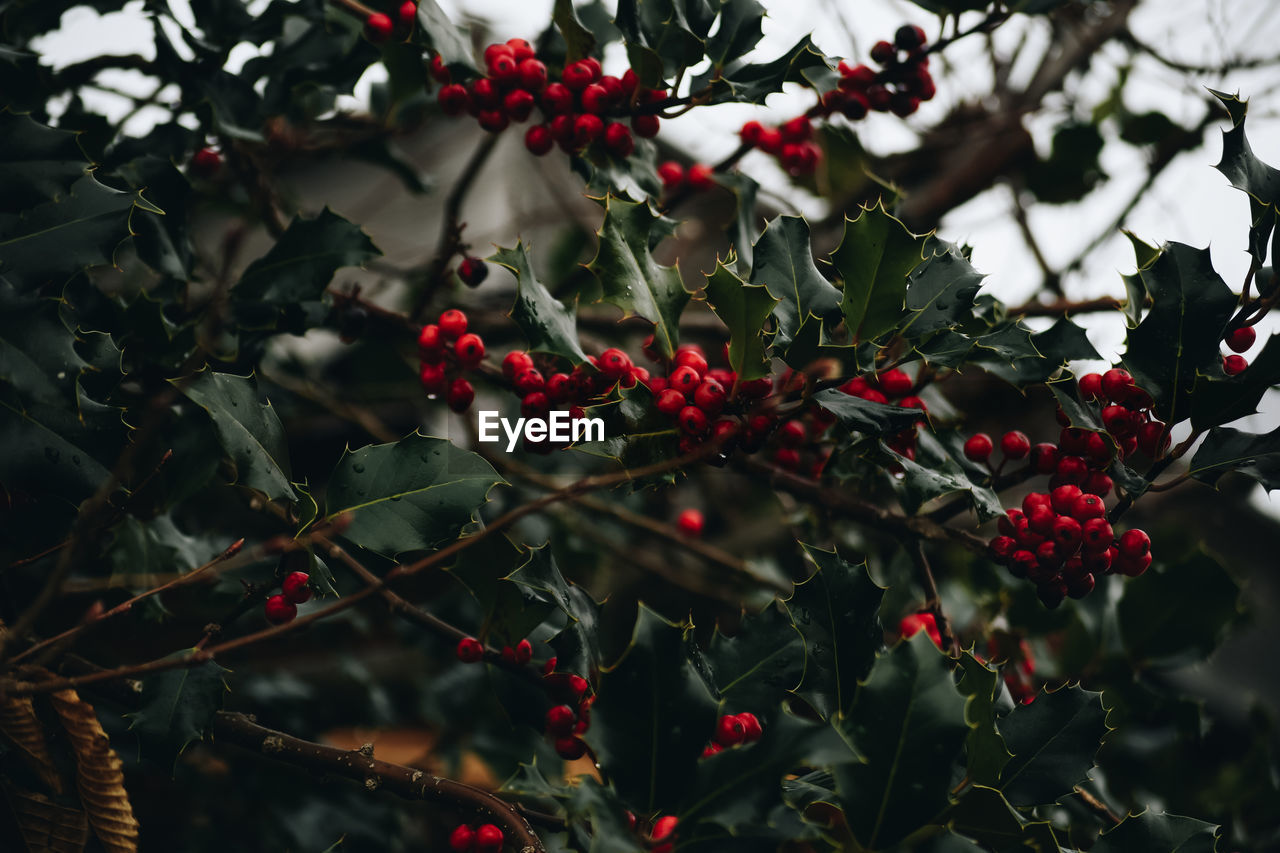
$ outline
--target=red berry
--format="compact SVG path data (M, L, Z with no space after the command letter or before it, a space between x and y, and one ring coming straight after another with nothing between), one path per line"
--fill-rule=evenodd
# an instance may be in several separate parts
M1243 353L1252 347L1256 340L1256 329L1252 326L1244 326L1233 330L1227 334L1225 340L1229 348L1237 353Z
M427 324L421 329L418 340L418 348L420 357L425 363L436 364L443 360L445 349L445 344L437 324Z
M309 574L301 571L294 571L285 577L281 585L281 592L284 598L291 603L298 604L308 601L313 596L309 583Z
M448 340L455 340L466 332L468 323L465 312L455 309L450 309L441 313L438 319L438 325L443 336Z
M464 825L460 825L455 828L451 834L448 842L450 849L456 853L468 853L472 850L475 839L475 832L470 826Z
M690 346L682 346L677 349L673 362L676 367L687 367L695 371L699 377L704 376L708 369L708 364L702 353Z
M528 367L518 372L513 381L513 387L517 394L523 397L536 392L543 391L545 387L545 380L540 371L532 367Z
M713 170L711 166L701 163L697 163L689 167L687 178L690 188L695 191L706 191L713 187L715 183L713 176Z
M1058 447L1050 443L1040 443L1033 446L1030 451L1031 463L1037 474L1050 474L1055 473L1059 454Z
M509 380L513 379L520 372L533 368L533 362L530 356L526 352L518 351L512 351L505 356L502 363L502 368L504 376Z
M511 38L504 43L510 48L515 59L519 62L525 61L535 56L536 54L534 49L527 40L520 38Z
M220 168L222 161L220 154L212 148L206 147L197 151L192 157L191 164L193 171L202 176L207 177L215 173Z
M1063 581L1057 581L1044 584L1038 587L1037 592L1039 598L1044 605L1049 609L1053 609L1059 606L1065 598L1067 593L1067 584Z
M485 130L494 133L498 133L505 129L509 124L509 120L506 114L498 110L481 110L477 116L477 123Z
M963 449L965 456L972 461L982 463L989 459L994 447L991 437L985 433L977 433L966 440Z
M525 146L529 151L537 156L542 156L550 151L554 143L553 135L547 125L536 125L529 128L525 136Z
M913 114L919 109L920 99L907 92L899 91L892 93L889 106L891 111L900 118L904 118Z
M910 393L913 388L914 384L910 377L904 370L894 368L880 375L879 380L880 389L890 398L902 397Z
M1089 473L1089 469L1084 460L1078 456L1070 455L1060 457L1058 461L1055 476L1061 484L1073 484L1077 485L1084 482Z
M1081 394L1085 401L1099 400L1102 396L1102 376L1097 373L1090 373L1083 376L1079 379L1079 387Z
M562 83L550 83L544 89L541 96L541 101L544 112L551 116L566 114L570 112L573 108L575 100L573 92Z
M677 517L676 525L680 532L689 537L696 538L702 535L706 521L701 511L690 508L682 511Z
M727 392L723 385L711 378L706 378L700 384L694 394L694 402L696 406L710 416L715 416L723 409L727 396Z
M1110 477L1100 471L1098 472L1092 472L1081 486L1083 492L1097 495L1104 498L1110 494L1113 488L1113 482Z
M1081 599L1094 589L1095 585L1095 579L1093 574L1089 573L1085 573L1071 578L1066 581L1066 591L1068 596L1077 599Z
M577 720L575 710L567 705L558 705L548 710L546 716L546 731L553 736L562 737L571 735Z
M490 76L504 88L509 86L516 82L518 75L518 62L511 53L496 55L493 60L488 66Z
M1083 522L1081 529L1081 540L1085 551L1096 553L1104 552L1110 547L1114 540L1113 530L1109 522L1103 517L1094 517Z
M459 337L454 346L455 353L462 367L470 369L478 366L482 361L485 354L485 349L483 341L480 336L473 333L468 333Z
M631 128L635 135L642 138L652 138L656 136L660 128L660 120L658 116L647 114L632 116L631 123Z
M1103 424L1108 431L1117 436L1132 432L1132 423L1129 409L1123 405L1112 404L1102 409L1101 416Z
M1052 508L1052 495L1043 493L1032 492L1025 496L1022 503L1023 512L1028 515L1038 507L1042 506Z
M440 54L433 54L431 58L430 75L438 82L445 84L449 83L450 79L450 73Z
M446 401L449 408L453 411L459 413L467 412L475 398L474 388L468 380L461 378L455 378L449 385Z
M891 62L895 60L897 55L897 51L894 45L887 41L882 40L873 45L870 52L872 60L883 65Z
M673 189L678 187L684 182L685 176L684 169L678 162L672 161L665 161L657 167L657 173L665 189Z
M915 25L905 24L898 29L895 34L894 42L897 47L905 51L910 51L919 48L926 43L926 34L922 28Z
M432 395L443 393L447 386L446 370L444 363L424 363L420 370L420 383L427 394Z
M1076 498L1071 509L1071 516L1081 522L1104 517L1106 513L1104 501L1100 496L1092 494L1083 494Z
M1117 545L1120 555L1132 561L1150 553L1151 542L1149 536L1144 531L1135 528L1127 531L1119 537Z
M629 157L634 151L635 145L630 129L621 123L613 122L606 127L604 138L605 145L610 154L619 158Z
M522 89L516 89L507 93L503 102L503 108L507 116L514 121L522 122L528 119L535 105L535 100L533 95Z
M779 129L782 135L783 141L792 143L805 141L811 138L813 131L812 124L807 116L801 115L785 122Z
M264 607L264 614L268 621L276 625L288 623L297 616L297 606L283 595L277 594L269 597L266 601Z
M475 637L465 637L460 639L455 650L455 654L458 660L464 663L473 663L481 661L484 655L484 647Z
M753 742L759 740L763 733L762 726L758 719L753 713L748 712L744 712L737 715L738 720L742 723L744 731L744 738L745 742Z
M665 839L673 835L678 822L678 818L674 816L665 816L660 818L655 822L650 836L652 840L657 841Z
M672 388L667 388L658 394L655 401L655 407L662 413L674 418L688 404L684 394Z
M390 17L382 13L375 13L368 16L365 23L365 35L371 42L378 43L386 41L391 36L394 26Z
M1242 355L1232 354L1223 357L1222 364L1224 372L1229 376L1234 376L1243 372L1248 366L1248 362Z
M1053 541L1067 552L1073 551L1081 543L1081 523L1075 519L1067 516L1059 516L1054 523L1052 530Z
M682 431L691 436L703 435L709 427L709 419L703 410L695 406L687 406L678 413L678 422Z
M547 70L545 64L534 58L525 58L518 63L517 74L518 82L521 88L530 92L540 92L547 84Z
M600 354L597 367L603 375L610 379L618 379L630 372L633 368L633 364L629 356L621 350L616 348L609 348Z
M1151 421L1139 427L1137 435L1137 445L1146 455L1154 459L1160 456L1169 446L1171 441L1166 432L1166 425L1159 421Z
M1101 385L1103 394L1108 399L1114 402L1123 402L1130 388L1135 384L1130 372L1120 368L1113 368L1102 374Z
M743 124L739 132L740 138L743 144L753 146L757 145L765 128L760 122L752 120Z
M745 725L734 715L724 715L719 718L713 738L715 742L724 747L730 747L742 743L745 738Z
M576 91L582 91L593 82L596 76L593 72L591 65L585 60L580 60L565 66L562 75L563 83L570 89Z
M532 659L532 646L528 638L520 640L515 649L515 662L519 664L528 664Z
M1136 577L1144 573L1152 562L1152 555L1148 553L1137 557L1127 557L1122 554L1113 559L1114 570L1131 577Z
M1005 433L1001 440L1001 450L1006 459L1019 460L1029 455L1031 445L1029 439L1023 432L1014 430Z
M570 692L574 697L574 701L580 701L582 697L586 692L589 686L588 682L581 676L574 674L568 677L567 682Z
M1008 565L1011 574L1017 577L1026 577L1031 572L1036 570L1039 564L1035 554L1027 550L1023 549L1015 552L1010 558Z
M557 753L562 759L571 761L581 758L586 754L586 744L579 738L571 736L557 738L554 743L554 747Z
M550 409L550 402L545 392L537 391L525 395L522 399L521 404L521 412L524 417L541 417L547 413Z
M499 853L504 842L504 833L494 824L484 824L477 829L475 835L475 847L476 853Z
M494 43L487 46L483 53L483 58L486 66L491 66L498 57L503 56L514 57L514 50L510 45L501 43Z
M687 395L695 392L701 381L701 376L694 368L687 366L679 366L668 376L668 387Z
M599 116L591 114L580 114L573 121L573 140L575 147L580 148L588 146L602 135L604 130L604 122Z

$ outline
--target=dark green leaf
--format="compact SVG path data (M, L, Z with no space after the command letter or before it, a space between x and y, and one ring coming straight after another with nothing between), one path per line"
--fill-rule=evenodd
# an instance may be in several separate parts
M779 301L773 312L778 321L778 331L772 343L784 355L809 321L820 323L839 314L841 293L821 275L813 261L810 242L810 228L803 218L792 216L780 216L769 223L754 246L754 262L749 281L766 286L770 295Z
M928 432L923 432L918 436L917 455L915 461L894 453L894 462L903 469L904 477L891 479L903 508L909 514L915 514L924 504L932 499L959 492L967 493L981 522L1004 515L1004 509L998 495L988 487L974 482L964 467Z
M117 247L133 233L132 221L136 208L151 214L164 213L135 192L121 192L99 183L92 175L85 175L75 182L67 193L30 209L19 215L0 214L0 271L22 291L49 282L60 285L82 269L113 264Z
M586 355L580 345L576 325L576 312L556 300L534 274L527 250L521 242L511 249L501 249L487 259L508 268L517 278L516 300L509 314L524 334L531 351L557 355L576 364L586 361Z
M1175 564L1163 564L1126 583L1124 595L1117 607L1120 630L1127 651L1134 661L1174 666L1203 661L1216 648L1228 626L1237 616L1237 600L1241 589L1215 560L1205 554L1197 554Z
M758 614L744 616L739 632L730 638L716 630L705 655L711 666L714 683L724 701L736 709L763 712L775 708L785 696L799 686L804 675L806 663L804 639L790 613L773 603Z
M762 25L765 9L757 0L726 0L720 7L720 24L715 34L707 39L705 52L715 65L725 65L739 58L755 47L762 37Z
M976 784L964 793L949 814L947 824L953 831L976 840L989 848L999 850L1032 849L1041 853L1057 853L1060 849L1048 820L1029 820L1016 811L998 790Z
M1214 853L1217 849L1218 825L1169 813L1158 814L1148 810L1139 815L1128 816L1118 825L1102 835L1090 853Z
M731 265L736 272L747 273L753 265L754 251L753 247L757 237L756 231L759 218L757 214L757 198L759 183L745 174L733 172L720 176L721 184L733 192L736 202L736 215L726 229L726 233L733 256L736 262Z
M564 39L567 49L565 60L566 64L591 55L595 42L595 37L583 24L575 12L572 0L555 0L552 19Z
M912 427L920 418L919 410L875 402L852 396L837 389L826 389L812 395L811 399L820 406L833 414L844 428L868 435L879 435L896 433Z
M1190 398L1198 370L1220 367L1219 344L1238 298L1213 269L1209 252L1178 243L1171 243L1148 269L1138 272L1153 300L1153 307L1139 325L1128 332L1128 346L1122 360L1139 386L1155 397L1157 414L1170 425L1190 417Z
M619 660L602 671L597 700L592 709L592 726L584 737L592 744L602 769L623 798L643 811L668 810L683 802L690 789L699 757L713 730L717 706L687 656L685 629L666 621L641 604L631 642Z
M906 301L909 317L899 328L899 334L916 341L933 332L953 326L971 317L973 303L982 284L983 275L977 272L957 247L943 244L944 248L915 268L908 278Z
M706 295L708 304L729 329L730 335L729 352L730 366L743 382L769 375L770 365L766 354L763 327L778 300L762 285L747 284L719 261L714 272L706 275Z
M1230 471L1237 471L1258 481L1269 491L1280 488L1280 428L1264 434L1254 434L1220 426L1211 430L1195 453L1189 466L1189 473L1195 478L1211 485L1216 484L1221 476Z
M457 537L486 499L490 489L503 481L481 456L459 449L447 440L413 433L399 442L367 446L355 451L345 451L330 478L326 496L326 519L350 512L351 522L342 535L364 548L391 557L408 551L429 550Z
M251 263L232 292L237 299L284 305L320 299L337 269L346 266L359 266L382 254L362 229L326 208L315 219L305 220L296 216L288 228L267 254Z
M763 720L764 734L759 742L722 751L699 762L694 787L697 799L681 811L680 819L701 822L714 822L737 834L738 830L760 822L761 816L782 803L784 776L800 766L817 766L828 768L856 760L853 752L837 730L829 724L807 722L782 711Z
M963 674L957 688L970 699L966 707L966 719L970 729L966 739L966 765L969 778L977 785L996 784L1001 770L1011 757L1003 738L997 729L995 701L1001 687L999 671L977 660L971 652L961 654L960 663Z
M1233 377L1210 375L1201 377L1190 400L1192 426L1199 430L1205 430L1255 413L1262 398L1271 387L1280 383L1280 334L1269 338L1261 351L1244 372Z
M586 675L595 673L601 662L599 627L599 605L585 589L566 580L561 573L548 546L531 551L530 559L510 576L510 580L523 587L530 589L559 608L568 621L564 629L550 641L556 653L558 670Z
M1247 103L1234 96L1210 90L1223 104L1231 115L1233 126L1231 130L1223 132L1223 148L1221 158L1215 168L1228 178L1234 187L1245 192L1254 200L1263 205L1275 205L1280 202L1280 171L1266 164L1255 155L1246 136L1244 125L1247 112Z
M142 678L141 709L125 716L130 719L130 730L137 735L145 750L150 747L161 751L172 765L190 744L203 738L221 705L223 695L229 691L222 675L228 671L212 660L194 667L181 667ZM181 656L189 654L189 649L174 654Z
M470 35L468 31L454 24L434 0L419 0L417 10L417 32L428 48L441 56L444 63L452 70L456 70L464 73L476 71L472 55Z
M77 134L35 122L29 116L0 111L0 185L5 188L0 204L0 213L17 213L65 194L84 174L89 164L76 139Z
M865 682L859 685L853 707L839 724L863 760L861 764L840 766L835 773L849 828L865 849L887 849L931 821L947 807L951 783L948 768L959 758L969 729L965 717L966 696L957 691L948 660L922 631L883 654L875 662Z
M872 208L864 208L856 220L846 218L843 237L831 259L845 284L841 306L848 328L857 341L872 340L894 328L904 309L908 275L922 262L926 238L912 234L901 222L887 213L881 203Z
M223 449L236 467L237 480L244 485L262 492L271 500L279 498L294 499L295 495L290 484L288 452L282 425L270 403L259 403L255 382L250 378L204 370L186 381L175 382L176 388L211 416Z
M624 317L639 316L654 323L654 345L657 350L668 357L672 356L678 341L678 321L689 297L683 286L678 268L659 265L650 251L651 233L661 218L645 203L631 203L610 195L606 200L605 220L599 232L599 248L596 256L588 266L601 283L605 300L623 309Z
M859 680L866 677L884 640L878 612L885 591L870 578L865 562L853 565L834 552L803 545L805 556L818 568L813 575L795 588L793 595L785 603L793 621L804 639L806 658L804 678L799 691L822 713L829 718L846 711L853 701Z
M832 62L814 45L809 36L805 36L791 48L775 59L767 62L757 62L742 60L730 64L721 70L714 66L694 79L695 90L712 84L716 89L715 99L762 104L770 94L782 91L784 84L790 82L807 82L828 77L832 74Z
M629 826L626 806L612 789L605 787L591 777L585 777L569 789L569 796L565 804L571 824L571 830L580 840L587 839L583 846L587 853L644 853L645 849Z
M1108 731L1105 711L1100 700L1101 694L1074 687L1064 687L1052 692L1041 692L1031 704L1017 706L1013 712L1002 718L998 727L1012 756L1001 772L999 787L1009 801L1016 806L1051 804L1073 791L1075 785L1087 778L1101 741Z
M480 604L484 622L476 634L496 647L514 646L541 625L557 606L547 597L518 583L513 576L530 561L532 553L512 543L505 536L491 536L464 551L448 571L468 589Z

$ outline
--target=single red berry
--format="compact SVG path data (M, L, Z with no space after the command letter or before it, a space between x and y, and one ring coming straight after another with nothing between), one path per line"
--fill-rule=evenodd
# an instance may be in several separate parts
M744 741L749 743L757 741L762 737L763 731L762 726L759 720L753 713L747 712L737 714L737 718L742 724L744 732Z
M507 116L513 121L522 122L528 119L535 105L535 100L533 95L522 89L515 89L504 95L503 108Z
M674 369L668 378L668 387L687 395L694 393L701 382L701 376L694 368L687 366L681 366Z
M712 167L706 164L701 163L697 163L689 167L687 178L690 188L695 191L705 191L711 189L715 184Z
M545 380L541 372L532 367L527 367L516 374L513 380L513 387L517 394L523 397L533 393L543 391L545 387Z
M910 638L923 629L934 644L940 648L943 642L933 614L925 612L923 613L912 613L902 619L899 624L899 633L905 638Z
M1017 543L1015 539L1007 535L1001 535L993 538L988 545L988 549L991 556L995 561L1003 563L1007 561L1017 549Z
M1001 450L1006 459L1019 460L1026 457L1030 451L1031 445L1027 436L1020 431L1015 430L1004 433L1001 440Z
M718 415L723 408L727 398L727 391L720 383L713 379L709 378L703 380L694 393L694 404L709 416Z
M1049 609L1054 609L1060 605L1065 598L1067 593L1067 586L1064 581L1060 581L1046 583L1038 587L1037 594L1041 602Z
M533 368L533 363L532 359L526 352L518 351L512 351L505 356L502 363L502 368L504 376L509 380L513 379L520 372Z
M632 370L633 363L628 355L620 349L610 348L602 352L598 358L598 368L605 377L615 380L621 378Z
M449 309L441 313L438 319L438 324L443 337L448 340L455 340L466 332L468 323L466 313L456 309Z
M589 686L588 681L579 675L573 674L568 677L567 684L575 702L580 700L586 692Z
M1066 552L1071 552L1081 543L1081 524L1073 518L1066 516L1059 516L1055 522L1052 531L1053 541Z
M501 104L501 93L490 78L479 78L472 81L469 86L468 92L471 103L471 109L476 111L483 110L492 110L498 108Z
M218 171L222 163L222 158L216 150L210 147L203 147L192 156L191 165L194 172L203 177L209 177Z
M577 721L577 716L573 708L567 705L558 705L548 710L546 716L546 729L547 733L557 737L564 737L572 734Z
M667 388L659 393L655 400L655 407L662 413L674 418L687 404L686 395L672 388Z
M1086 401L1100 400L1102 397L1102 378L1101 374L1095 373L1090 373L1081 377L1078 383L1081 395Z
M448 842L450 849L456 853L469 853L473 848L475 837L475 832L469 825L458 825L451 834Z
M1114 534L1111 525L1104 517L1098 516L1084 521L1081 528L1081 540L1085 551L1094 553L1105 552L1112 544L1114 540Z
M692 538L699 538L702 534L706 523L702 512L696 509L690 508L682 511L677 517L676 526L682 534Z
M1008 565L1010 573L1019 578L1027 577L1029 573L1036 570L1039 564L1035 554L1030 551L1024 549L1020 549L1011 556Z
M1103 433L1095 432L1089 432L1086 439L1085 454L1089 461L1100 467L1104 467L1111 459L1114 454L1115 446Z
M1106 513L1104 501L1100 496L1092 494L1082 494L1075 499L1071 512L1071 516L1082 523L1091 519L1104 517Z
M524 417L541 417L550 411L550 400L544 392L540 391L537 391L524 395L521 402L521 412Z
M1122 554L1113 559L1114 570L1130 577L1137 577L1144 573L1151 564L1152 560L1152 555L1148 553L1135 557L1127 557Z
M1114 485L1112 479L1104 473L1098 471L1090 474L1081 486L1083 492L1093 494L1104 498L1110 494Z
M1243 353L1250 349L1254 344L1256 340L1256 329L1252 326L1244 326L1233 330L1227 334L1225 340L1229 348L1237 353Z
M904 24L895 33L894 43L900 49L907 51L918 49L926 43L926 35L923 29L917 25Z
M264 614L268 621L276 625L288 623L297 616L297 606L283 595L277 594L269 597L266 601L264 607Z
M449 386L446 399L448 407L456 413L464 413L470 408L475 396L474 388L468 380L461 378L454 378Z
M430 73L434 80L440 83L445 84L449 83L451 78L450 73L444 62L443 57L439 54L433 54L431 58Z
M612 122L606 127L604 137L605 146L611 155L620 158L628 157L634 152L635 144L630 130L626 125L616 122Z
M420 370L420 383L427 394L432 395L444 393L447 386L446 366L442 363L423 363Z
M580 739L571 735L555 739L554 743L554 747L558 755L563 759L569 761L576 760L583 757L586 753L586 744Z
M388 15L381 13L375 13L368 16L366 20L364 29L366 37L372 42L377 43L383 42L390 38L394 27L392 20Z
M1112 368L1102 375L1101 385L1104 396L1114 402L1123 402L1134 383L1132 375L1126 370L1119 368Z
M1078 427L1066 427L1060 432L1059 443L1062 452L1073 455L1083 455L1087 450L1089 430Z
M562 83L551 83L546 85L541 95L541 103L544 111L550 116L555 116L569 113L574 107L575 97L572 91Z
M1137 443L1142 452L1153 459L1161 456L1171 443L1170 437L1166 431L1166 425L1159 421L1151 421L1139 427L1137 435Z
M480 336L473 333L469 333L459 336L454 346L454 350L460 364L465 368L470 369L479 365L483 360L485 353L484 343Z
M524 61L535 56L536 53L532 45L526 40L522 38L510 38L505 43L511 50L513 55L517 61Z
M977 433L966 440L963 449L965 456L972 461L982 463L989 459L994 448L994 444L990 436L985 433Z
M1089 549L1086 544L1086 549L1082 555L1082 565L1085 570L1095 575L1106 573L1111 573L1112 555L1113 549L1106 547Z
M675 367L687 367L695 371L700 378L707 373L708 364L704 355L692 346L686 346L678 347L673 360Z
M1042 506L1052 508L1052 494L1032 492L1025 496L1022 502L1022 507L1024 515L1029 515L1038 507Z
M900 91L892 93L889 107L891 112L901 118L905 118L915 113L919 109L920 99L916 97L908 92Z
M457 268L458 275L464 284L473 287L477 286L485 280L488 274L488 267L481 258L471 257L466 257L459 264Z
M696 406L687 406L678 413L678 424L683 432L691 436L697 436L706 433L709 426L709 420L706 413Z
M1089 573L1085 573L1071 578L1066 581L1066 591L1068 596L1077 599L1083 598L1095 588L1095 578L1093 574Z
M494 824L485 824L477 828L475 835L475 853L499 853L504 842L504 833Z
M1028 523L1031 530L1043 536L1050 536L1055 522L1059 515L1050 507L1041 505L1033 507L1027 514Z
M893 44L888 41L881 40L872 46L870 53L872 60L882 65L895 61L897 54L897 50Z
M518 63L512 53L504 53L496 56L488 66L490 76L504 88L516 83L518 76Z
M455 654L458 660L464 663L473 663L481 661L484 655L484 648L480 641L473 637L465 637L460 639L455 650Z
M477 116L477 123L485 130L494 133L498 133L506 129L509 124L509 118L504 112L494 109L480 111Z
M905 371L895 368L880 375L879 380L880 389L890 398L903 397L912 391L914 383L910 377Z
M789 120L780 126L778 130L782 133L783 141L792 143L805 141L811 138L813 131L812 123L807 116L802 115Z
M515 662L519 664L528 664L532 659L532 646L528 638L520 640L515 649Z
M743 124L739 132L740 138L743 144L753 146L757 145L765 129L764 125L757 121L752 120Z
M542 156L548 153L554 145L554 139L548 125L534 125L527 130L525 137L525 146L529 151L537 156Z
M582 91L594 81L595 77L590 65L583 59L565 66L562 75L562 80L567 87L574 91Z
M653 841L660 841L672 836L678 823L678 818L674 816L665 816L658 819L654 824L650 837Z
M1059 458L1054 476L1059 482L1058 484L1073 484L1078 485L1084 482L1089 473L1088 465L1082 457L1071 455L1064 455Z
M725 747L735 746L743 742L745 738L745 726L735 715L723 715L718 720L713 738L715 742Z
M445 344L438 325L434 324L426 324L421 330L418 339L418 348L420 357L425 363L436 364L443 360L445 351Z
M1058 446L1050 443L1039 443L1032 447L1030 453L1031 464L1038 474L1050 474L1055 473L1059 454Z
M301 571L294 571L285 577L281 585L281 592L284 598L291 603L298 604L308 601L313 596L309 583L309 574Z
M669 190L679 187L685 181L685 173L683 168L678 162L672 161L667 161L660 164L657 168L657 173L664 187Z
M604 131L604 122L599 116L591 114L581 114L574 119L573 128L573 140L576 147L580 148L588 146L602 135Z
M1151 542L1149 536L1143 530L1135 528L1127 531L1119 537L1117 544L1120 554L1127 559L1134 560L1150 553Z
M1126 407L1121 405L1113 404L1103 408L1101 414L1103 424L1107 430L1114 435L1119 436L1132 432L1131 411Z
M635 135L642 138L653 138L658 134L660 127L660 120L658 116L648 114L634 115L631 120L631 128Z
M518 86L529 92L540 92L547 84L547 70L545 64L535 58L526 58L518 62L517 73Z
M1248 362L1242 355L1232 354L1223 357L1222 364L1224 372L1229 376L1235 376L1245 371L1248 366Z
M502 43L494 43L489 45L484 49L483 58L486 66L491 66L498 57L503 56L514 57L514 50L510 45Z

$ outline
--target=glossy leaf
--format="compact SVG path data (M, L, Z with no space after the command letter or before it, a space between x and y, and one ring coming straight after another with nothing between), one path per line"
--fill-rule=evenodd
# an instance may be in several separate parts
M1237 471L1258 481L1269 491L1280 488L1280 428L1264 434L1255 434L1224 427L1211 429L1191 459L1188 470L1192 477L1212 485L1216 484L1221 476L1231 471Z
M878 657L865 682L859 685L852 707L839 725L864 761L837 768L835 773L848 826L861 845L870 850L888 849L929 822L947 808L951 776L946 770L961 754L969 728L965 718L966 697L956 689L948 660L922 631ZM927 766L932 772L918 772Z
M920 418L919 410L870 401L847 394L837 389L826 389L812 395L811 399L820 406L835 415L839 423L847 429L869 435L879 435L895 433L911 428Z
M887 213L881 203L872 208L864 208L856 219L846 219L843 237L831 259L844 282L841 306L848 328L858 341L872 340L894 328L904 309L908 275L922 262L924 246L927 238L913 234L898 220Z
M763 62L740 61L731 63L722 70L717 69L719 76L715 77L710 70L694 79L695 89L711 85L717 88L716 99L759 104L763 104L769 95L781 91L787 82L806 82L831 76L833 63L813 43L809 36L805 36L789 49L771 61Z
M346 450L330 477L327 491L325 517L330 518L349 513L352 520L342 535L364 548L391 557L407 552L432 549L457 537L486 500L489 489L503 481L488 463L476 454L461 450L445 439L413 434L398 442L367 446L354 451Z
M235 466L237 482L264 493L271 501L279 498L292 499L296 496L290 483L287 445L282 425L271 405L260 403L254 379L205 370L186 381L174 383L178 390L210 415L224 451Z
M1137 662L1147 664L1155 662L1165 666L1178 666L1205 660L1215 649L1238 614L1236 605L1241 589L1219 563L1205 554L1196 554L1176 563L1158 565L1126 583L1124 596L1116 607L1119 625L1126 652Z
M382 254L360 227L335 214L326 207L316 218L307 220L296 216L285 232L266 254L249 265L232 292L236 299L284 305L320 299L338 268L361 265Z
M998 728L1012 757L1001 771L999 787L1009 802L1016 806L1051 804L1072 791L1075 785L1085 780L1094 763L1094 756L1108 730L1105 711L1100 700L1101 694L1074 687L1064 687L1052 692L1041 692L1031 704L1020 705L999 721Z
M839 314L841 293L818 272L812 257L809 226L802 218L794 216L780 216L769 223L754 246L754 262L749 281L766 286L770 295L779 301L774 313L778 322L778 330L773 342L775 349L785 354L807 324L822 322Z
M770 365L766 354L763 327L778 301L763 285L747 284L722 263L718 262L714 272L706 276L706 295L708 304L729 330L729 367L736 372L742 382L769 375Z
M1149 810L1141 814L1128 816L1121 823L1101 835L1090 853L1213 853L1217 850L1218 826L1204 821L1167 813L1156 813Z
M1263 162L1254 153L1246 135L1244 127L1248 104L1236 96L1210 90L1230 112L1233 125L1231 129L1223 132L1223 143L1221 159L1214 167L1229 179L1234 187L1243 191L1260 204L1273 205L1280 203L1280 171Z
M584 588L565 580L548 545L531 552L529 560L511 575L509 579L518 585L529 589L559 609L567 620L566 626L549 642L556 654L558 671L589 675L597 670L601 662L599 615L600 606Z
M894 461L903 471L903 478L891 480L904 510L909 514L916 514L926 502L944 495L966 493L980 521L984 521L1003 516L1004 509L999 498L991 488L974 481L964 466L945 449L931 434L924 432L917 439L917 458L913 460L894 453Z
M75 132L50 127L32 120L29 116L0 111L0 183L5 189L0 205L0 213L17 213L53 199L67 192L84 174L89 164L77 141Z
M621 307L624 317L639 316L654 324L654 347L663 354L671 357L678 342L678 324L680 316L690 297L683 286L678 269L660 265L650 251L651 232L660 219L647 204L629 202L610 195L606 200L605 220L599 232L599 248L596 256L588 266L600 282L604 293L603 300Z
M995 701L1001 687L999 671L977 660L971 651L961 654L960 663L963 674L958 686L959 691L970 698L965 713L970 730L966 738L966 765L969 778L977 785L996 785L1001 770L1011 757L1003 738L997 729Z
M564 39L567 49L565 60L566 64L591 55L596 39L589 29L585 27L575 11L572 0L555 0L553 8L552 19Z
M1266 342L1261 351L1253 358L1245 371L1233 377L1227 377L1220 371L1201 377L1190 400L1192 426L1200 430L1228 423L1257 412L1259 403L1270 388L1280 383L1280 335L1272 335Z
M517 278L516 300L508 315L523 332L531 351L557 355L576 364L586 361L586 355L580 345L576 325L576 311L556 300L534 274L527 249L521 242L511 249L501 249L488 259L509 269Z
M1058 853L1060 849L1049 821L1029 819L1014 809L1000 792L990 787L975 785L966 791L948 815L947 825L953 831L976 840L991 849L1003 850L1014 849L1030 849L1043 853Z
M578 838L586 853L644 853L645 849L635 834L629 829L626 805L611 788L606 787L591 777L584 777L569 789L565 807L571 822L571 830Z
M906 306L910 314L898 329L899 334L909 339L919 339L929 334L952 326L971 317L974 300L982 284L983 275L977 272L956 246L946 246L915 268L908 278Z
M718 630L713 635L706 653L715 686L726 704L737 709L761 712L775 708L786 695L799 687L806 669L806 652L804 638L789 611L774 603L757 614L747 614L735 636L727 636Z
M462 72L474 72L475 68L469 32L451 21L448 16L434 0L418 0L417 9L417 33L430 50L440 55L447 66Z
M229 671L212 660L194 667L182 667L148 676L142 680L140 710L125 715L130 721L130 728L142 742L144 752L154 749L161 751L172 765L191 743L201 740L209 729L225 695L230 690L223 677ZM190 651L184 650L176 654L185 656Z

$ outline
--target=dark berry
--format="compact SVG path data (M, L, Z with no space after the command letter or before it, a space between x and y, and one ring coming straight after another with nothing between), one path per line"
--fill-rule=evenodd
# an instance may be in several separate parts
M466 257L458 265L457 272L460 279L468 286L475 287L482 283L488 275L487 265L480 258L472 257Z
M1245 371L1248 366L1248 362L1242 355L1232 354L1223 357L1222 364L1224 372L1229 376L1235 376Z
M906 51L914 50L924 45L926 41L926 34L920 26L906 24L900 27L895 34L894 43L900 49Z
M1243 353L1252 347L1256 340L1256 329L1252 326L1244 326L1233 330L1227 334L1225 340L1229 348L1237 353Z
M470 408L475 396L474 388L468 380L461 378L454 378L450 384L447 392L446 401L449 408L456 413L464 413Z
M896 59L897 51L894 45L887 41L882 40L878 42L871 48L870 55L872 60L882 65L892 62Z

